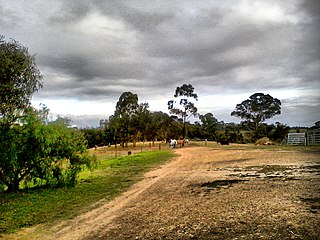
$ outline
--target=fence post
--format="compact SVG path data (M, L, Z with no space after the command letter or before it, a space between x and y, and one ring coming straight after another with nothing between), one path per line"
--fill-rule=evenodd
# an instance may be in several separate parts
M159 150L161 150L161 143L159 143Z
M117 158L117 143L115 143L115 158Z

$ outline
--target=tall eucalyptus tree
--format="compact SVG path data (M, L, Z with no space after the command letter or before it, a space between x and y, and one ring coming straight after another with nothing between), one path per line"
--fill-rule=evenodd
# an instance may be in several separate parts
M168 108L171 114L182 117L183 128L182 135L183 138L187 137L186 136L186 122L190 116L197 116L197 111L199 110L195 106L192 100L194 100L198 101L198 96L194 91L194 87L190 84L184 84L181 86L176 88L174 96L175 100L172 100L168 101Z

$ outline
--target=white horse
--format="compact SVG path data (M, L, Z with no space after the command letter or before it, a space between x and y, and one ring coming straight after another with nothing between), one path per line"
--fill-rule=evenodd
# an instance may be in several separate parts
M169 143L169 147L172 148L176 148L177 144L177 140L173 139L170 139Z

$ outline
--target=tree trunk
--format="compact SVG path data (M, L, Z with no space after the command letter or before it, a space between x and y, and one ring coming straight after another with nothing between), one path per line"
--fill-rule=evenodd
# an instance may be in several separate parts
M186 113L184 113L183 120L183 131L182 135L183 137L183 141L185 139L186 131Z
M16 180L14 180L14 181L10 183L6 186L9 188L5 191L8 192L14 192L19 190L19 184L20 182Z
M182 139L184 140L186 136L186 122L184 122L183 125L183 130Z

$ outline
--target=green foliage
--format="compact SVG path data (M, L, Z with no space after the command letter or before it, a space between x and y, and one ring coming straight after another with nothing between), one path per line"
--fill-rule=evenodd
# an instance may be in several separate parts
M17 118L16 114L18 114L30 105L30 101L33 93L42 87L42 76L36 65L34 56L30 55L27 48L23 46L15 40L5 41L5 37L0 35L0 117L5 118L10 122L14 122Z
M188 127L187 137L190 139L196 140L201 139L205 139L203 138L202 137L202 133L201 129L202 127L200 123L198 122L193 123L195 124L190 124L189 122Z
M173 119L169 117L169 115L162 112L149 112L149 103L138 103L138 96L130 92L124 92L120 97L116 105L116 109L114 115L110 116L108 120L100 120L100 128L102 131L102 135L100 130L83 130L89 143L89 146L110 144L119 143L124 147L126 146L129 141L134 143L139 140L142 141L147 140L152 141L161 139L162 140L170 138L173 134L173 130L176 125Z
M86 151L86 142L82 134L76 131L67 128L69 123L68 119L58 118L56 122L48 125L47 118L49 111L45 106L41 110L37 111L30 107L30 101L34 92L39 90L42 86L42 76L36 66L35 62L35 58L28 53L28 49L13 40L6 42L3 36L0 36L0 184L2 191L6 188L8 192L18 190L22 182L26 187L47 184L55 186L74 185L76 181L76 176L84 166L91 167L95 161L93 157L89 156Z
M114 115L109 118L109 123L114 131L115 141L116 142L120 141L123 147L124 147L125 142L126 143L130 140L130 136L134 134L133 119L139 107L137 94L134 94L130 92L126 92L122 93L116 105L116 107Z
M236 143L240 144L244 143L244 137L242 133L242 131L240 131L240 125L236 125L235 123L227 123L229 124L224 124L224 131L220 130L215 132L215 140L218 142L224 142L226 141L230 143Z
M202 123L201 130L204 133L202 134L204 139L208 139L209 140L213 139L215 133L218 128L217 129L218 121L218 120L214 117L212 113L208 113L204 115L200 115L200 117L199 117Z
M196 116L197 114L198 109L195 107L194 103L189 100L192 99L198 100L198 96L197 95L194 91L194 87L190 84L184 84L180 87L177 87L175 91L174 97L176 98L180 98L180 100L179 105L177 105L175 100L169 100L168 103L168 110L169 110L171 114L182 117L183 127L182 137L185 138L186 134L186 122L187 118L193 115Z
M157 133L156 129L151 128L149 127L153 125L152 116L151 112L147 109L150 107L148 103L143 103L139 104L133 116L132 117L130 124L130 132L133 138L132 140L135 142L139 136L143 139L147 139L147 137L154 139Z
M224 141L228 141L228 137L225 133L224 131L217 131L215 134L215 141L218 142Z
M136 111L138 107L138 98L137 94L134 94L130 92L126 92L122 93L116 105L115 116L115 117L124 118L130 116L132 116Z
M288 134L290 130L290 127L284 124L277 122L276 124L276 128L274 125L272 130L268 135L268 136L271 140L276 142L280 142L287 137Z
M57 124L44 124L42 120L36 114L30 107L28 113L20 117L18 122L11 125L4 121L0 121L0 183L6 186L8 192L18 190L22 182L26 187L46 184L53 186L75 185L77 175L84 166L91 168L95 163L95 158L87 154L86 147L86 141L82 134L78 131L73 129L68 129L66 126Z
M170 128L172 125L172 120L169 116L169 115L160 111L158 112L149 112L148 117L142 118L140 116L140 119L144 119L148 121L146 121L142 120L141 125L141 131L144 137L144 139L148 140L152 140L152 141L156 139L161 140L167 139L170 134Z
M193 98L198 101L198 97L196 93L194 93L194 89L191 84L184 84L180 87L177 87L175 91L174 97L177 98L181 97L179 104L182 108L179 108L176 104L175 106L176 101L172 100L168 101L168 108L172 114L180 116L185 120L188 116L196 114L197 110L197 109L191 101L189 101L189 98Z
M274 124L269 125L265 124L261 124L253 131L246 131L243 135L244 139L244 143L254 143L258 140L266 137L270 139L272 142L276 143L281 143L283 139L285 139L290 129L287 125L277 122L275 126Z
M107 130L102 129L98 128L99 129L92 128L90 129L82 129L80 130L83 134L88 144L88 148L92 148L98 146L102 146L110 144L108 143L113 143L112 140L113 140L113 136L108 136L107 133L108 133ZM109 142L107 141L110 140Z
M183 126L185 126L184 125L180 119L175 116L170 116L170 118L171 122L169 123L168 134L168 139L175 138L180 138L182 134L183 131L186 130Z
M248 143L252 143L254 142L253 137L253 132L251 131L245 131L243 134L243 141L245 144Z
M260 124L262 125L257 126L257 127L253 132L253 137L252 141L254 142L262 138L267 136L267 130L266 125Z
M237 104L235 110L231 112L231 116L239 117L247 122L248 127L252 130L256 130L259 124L267 119L271 118L276 115L281 114L281 101L276 98L274 98L268 94L259 93L255 93L248 98L250 99L244 100L241 104Z

